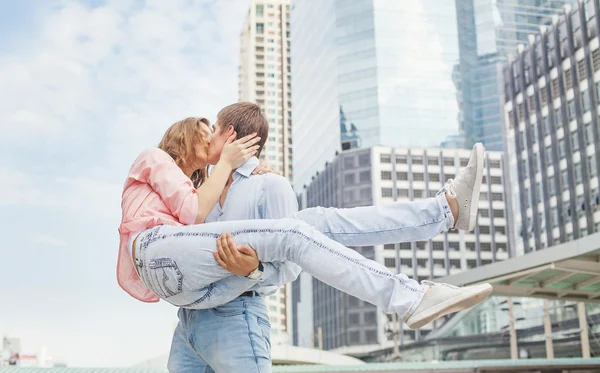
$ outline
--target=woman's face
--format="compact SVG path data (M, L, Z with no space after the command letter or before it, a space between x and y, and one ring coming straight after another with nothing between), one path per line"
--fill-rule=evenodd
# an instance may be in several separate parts
M201 169L205 168L208 164L208 152L209 146L212 136L212 132L206 124L202 124L202 129L193 145L194 149L193 155L194 159L188 163L192 165L194 169Z

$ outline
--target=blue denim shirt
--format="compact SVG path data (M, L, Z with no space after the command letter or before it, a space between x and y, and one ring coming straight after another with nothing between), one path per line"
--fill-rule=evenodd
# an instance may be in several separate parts
M258 175L251 175L260 162L256 157L252 157L235 171L233 175L233 182L229 189L223 206L218 202L204 221L209 222L255 219L277 219L286 217L298 211L298 205L296 196L288 180L281 176L273 173ZM280 285L293 281L297 278L301 271L300 267L290 262L270 262L265 264L263 280L252 289L264 296L274 294Z

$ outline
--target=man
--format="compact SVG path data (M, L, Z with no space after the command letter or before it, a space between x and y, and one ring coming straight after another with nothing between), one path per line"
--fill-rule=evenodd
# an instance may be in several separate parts
M248 248L234 261L221 261L217 253L216 260L231 272L239 276L250 276L249 283L261 277L272 281L260 283L227 304L216 308L201 310L179 309L179 322L174 334L168 366L170 373L192 372L196 373L213 372L271 372L269 318L263 297L275 293L280 285L294 280L302 270L294 263L259 263L253 250ZM298 210L297 199L289 182L281 176L271 173L259 175L251 175L260 162L254 156L232 173L219 201L207 218L205 222L252 219L273 219L286 217ZM256 132L261 138L258 156L268 137L268 123L257 105L243 102L228 106L218 114L209 148L209 163L217 164L227 138L235 132L239 138Z

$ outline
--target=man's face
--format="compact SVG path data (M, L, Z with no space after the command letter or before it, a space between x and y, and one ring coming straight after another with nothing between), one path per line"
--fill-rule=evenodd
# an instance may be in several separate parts
M208 149L208 160L209 164L214 165L219 161L222 152L226 141L232 135L234 131L232 126L228 126L224 131L220 130L222 129L218 119L213 126L213 134L210 141Z

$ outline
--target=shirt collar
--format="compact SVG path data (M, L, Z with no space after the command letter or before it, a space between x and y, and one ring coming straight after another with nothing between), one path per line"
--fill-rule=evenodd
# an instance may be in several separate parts
M257 168L260 163L260 161L255 157L251 157L243 164L235 170L233 177L236 178L236 175L240 175L246 177L246 178L250 177L253 171Z

